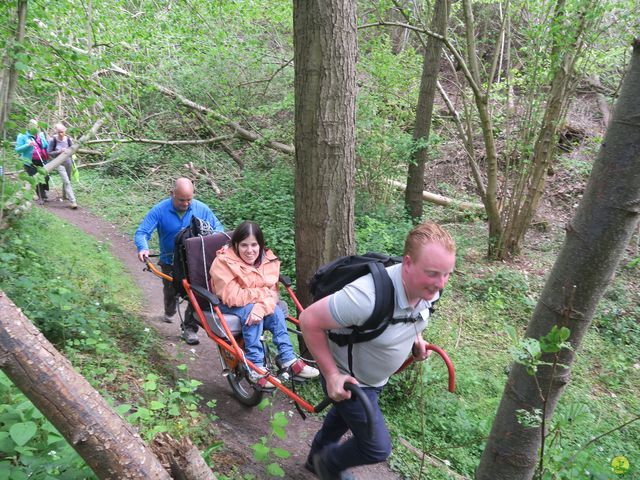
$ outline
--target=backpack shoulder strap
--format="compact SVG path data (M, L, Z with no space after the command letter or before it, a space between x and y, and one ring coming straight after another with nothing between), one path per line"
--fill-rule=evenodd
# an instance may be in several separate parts
M57 140L55 136L55 134L52 138L51 142L52 144L52 151L55 151L57 146Z
M363 331L375 329L386 320L393 316L393 312L395 307L395 288L382 262L372 262L368 264L373 278L375 293L375 299L374 308L372 314L362 325L357 327L356 330Z

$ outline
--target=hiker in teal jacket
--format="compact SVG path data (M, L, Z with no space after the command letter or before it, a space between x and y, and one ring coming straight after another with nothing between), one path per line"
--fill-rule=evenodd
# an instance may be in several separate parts
M37 167L43 167L48 159L47 149L48 145L44 132L38 132L39 128L37 120L33 119L29 121L27 130L23 133L18 134L16 140L15 151L20 154L26 171L31 177L37 173ZM49 176L45 175L45 183L39 183L36 187L38 203L42 203L48 199L46 193L49 189Z
M209 223L214 231L224 231L223 225L206 204L194 199L194 186L188 178L178 178L170 197L159 202L149 211L139 226L135 234L135 243L138 250L138 257L141 262L146 262L149 256L149 248L148 241L156 230L158 231L160 251L159 264L163 273L173 277L173 258L175 237L180 230L190 225L191 219L194 216ZM176 292L171 281L163 280L164 312L164 322L171 323L177 310L176 303ZM193 345L199 343L197 335L198 325L189 318L185 318L185 325L183 325L182 338L189 344Z

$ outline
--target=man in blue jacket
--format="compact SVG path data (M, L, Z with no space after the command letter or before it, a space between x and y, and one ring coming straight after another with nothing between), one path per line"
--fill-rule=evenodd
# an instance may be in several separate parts
M192 217L194 216L208 222L214 231L224 231L223 225L206 204L194 199L194 185L188 178L178 178L169 198L163 200L154 206L147 214L139 226L135 234L135 243L138 250L138 257L141 262L146 262L149 256L149 250L148 241L156 230L158 231L160 251L160 257L159 264L163 273L173 277L173 265L174 241L177 234L181 229L189 225ZM164 322L171 323L177 311L177 295L172 283L163 279L164 313ZM182 331L182 338L191 346L199 343L197 334L198 326L191 316L186 316Z

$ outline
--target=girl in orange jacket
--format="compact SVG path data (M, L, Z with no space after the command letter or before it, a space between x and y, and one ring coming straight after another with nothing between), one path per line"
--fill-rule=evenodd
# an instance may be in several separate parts
M264 350L260 339L264 329L269 330L279 353L279 363L285 368L289 368L295 377L302 379L312 378L319 375L319 371L296 357L287 330L284 312L278 304L278 284L280 268L280 261L271 250L265 248L264 236L258 224L246 220L236 228L231 238L230 244L218 251L210 269L212 289L222 302L220 306L222 313L235 315L241 319L246 358L259 367L264 368ZM250 378L262 388L275 388L272 384L259 376L255 371L249 370Z

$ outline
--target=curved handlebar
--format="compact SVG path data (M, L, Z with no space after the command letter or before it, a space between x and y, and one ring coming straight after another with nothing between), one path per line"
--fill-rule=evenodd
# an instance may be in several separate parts
M436 345L431 344L427 344L426 349L434 351L440 355L447 366L449 379L448 380L448 390L453 393L455 389L455 370L452 362L444 350L440 347ZM403 364L395 373L398 373L406 368L410 365L415 361L414 357L409 357Z
M147 258L146 263L145 261L146 267L142 270L151 272L155 275L161 278L170 282L174 280L172 277L163 273Z
M369 399L359 385L349 382L345 382L344 389L350 391L361 402L364 409L367 422L368 431L367 432L369 439L372 439L374 435L374 425L373 421L374 417L373 407ZM327 397L314 407L314 413L317 413L323 410L330 404L335 402L328 397Z

